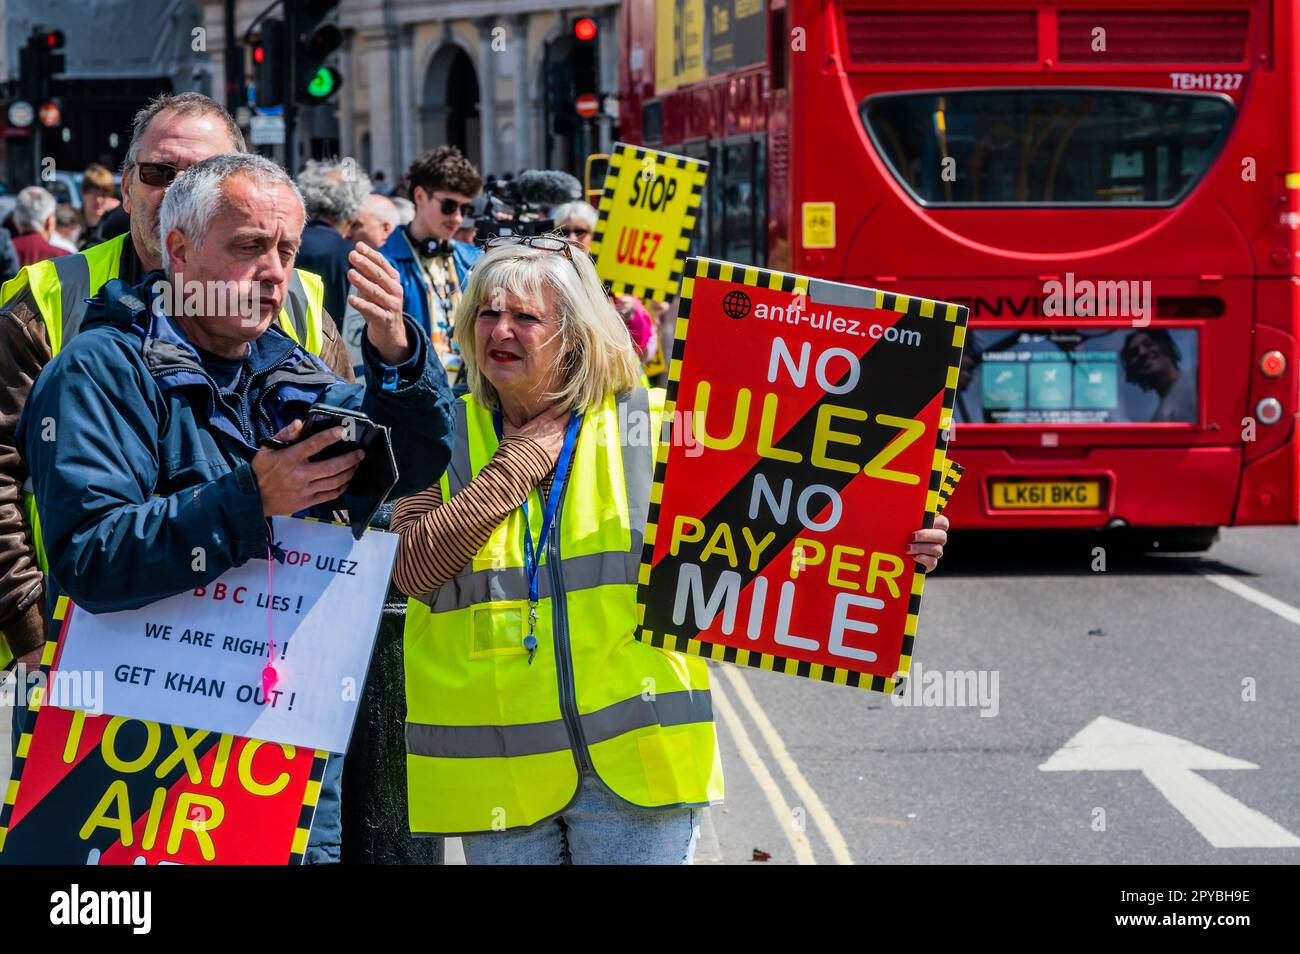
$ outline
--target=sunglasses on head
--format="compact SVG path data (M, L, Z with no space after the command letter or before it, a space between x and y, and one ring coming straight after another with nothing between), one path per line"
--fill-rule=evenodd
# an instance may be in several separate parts
M459 208L462 216L468 218L474 214L474 208L472 203L458 203L455 199L449 198L443 198L440 200L440 210L443 215L451 215Z
M485 245L486 250L504 246L521 245L545 251L561 253L571 262L577 271L578 266L573 255L574 244L564 239L549 235L535 236L508 235L495 237L488 240Z
M145 162L136 164L140 181L147 185L157 187L168 187L182 171L173 165L162 163Z

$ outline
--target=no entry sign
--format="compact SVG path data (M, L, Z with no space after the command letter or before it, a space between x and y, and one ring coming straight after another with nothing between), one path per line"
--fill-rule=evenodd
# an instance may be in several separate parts
M968 312L962 306L695 258L686 261L679 321L670 368L665 439L659 448L639 589L643 620L637 637L665 648L841 684L891 692L910 664L924 580L922 569L905 551L914 530L930 526L950 489L944 430L949 427Z

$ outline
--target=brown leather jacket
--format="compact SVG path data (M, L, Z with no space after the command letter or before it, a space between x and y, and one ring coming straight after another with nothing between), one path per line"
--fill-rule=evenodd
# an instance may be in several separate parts
M14 435L36 376L52 356L44 321L28 289L0 307L0 632L14 656L21 656L39 647L45 642L47 622L43 575L38 566L30 530L20 496L27 474ZM354 381L353 369L335 321L326 314L323 321L323 345L320 357L332 371L348 382ZM118 277L132 285L144 279L144 269L129 238L124 244Z

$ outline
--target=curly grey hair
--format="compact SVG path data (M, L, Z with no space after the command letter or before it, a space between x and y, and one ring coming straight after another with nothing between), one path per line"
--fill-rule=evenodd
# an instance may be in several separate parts
M288 187L302 207L302 197L292 179L279 165L260 155L243 153L233 153L209 158L193 165L178 176L167 191L160 209L160 240L164 270L171 275L166 246L166 237L174 229L178 229L198 245L204 241L208 227L225 200L224 185L227 180L238 175L246 176L263 185L282 185Z
M342 160L309 160L297 179L298 186L303 196L308 218L323 220L334 225L343 225L355 219L371 189L370 179L354 160L346 158Z

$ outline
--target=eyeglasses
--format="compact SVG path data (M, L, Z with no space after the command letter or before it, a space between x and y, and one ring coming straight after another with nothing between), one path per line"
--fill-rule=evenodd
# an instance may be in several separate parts
M488 250L499 247L515 245L523 245L541 250L562 253L577 267L572 255L573 243L553 236L529 236L510 235L494 237L488 240L484 247Z
M576 227L560 227L555 230L560 234L570 236L579 239L584 238L592 232L589 229Z
M458 203L454 198L442 198L440 201L440 210L443 215L451 215L459 208L463 217L468 218L474 214L474 207L472 203Z
M144 184L155 187L168 187L182 171L175 166L163 163L138 163L137 167L139 178Z

